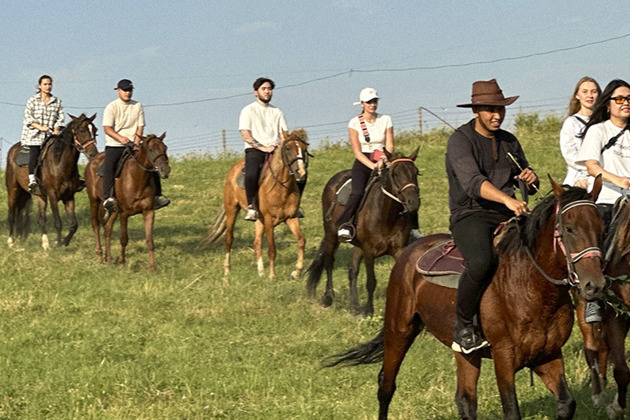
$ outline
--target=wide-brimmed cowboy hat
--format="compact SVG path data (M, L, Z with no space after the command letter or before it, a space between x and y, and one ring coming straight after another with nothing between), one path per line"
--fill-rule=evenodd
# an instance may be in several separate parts
M517 100L519 96L504 97L504 96L495 78L488 81L477 81L473 83L472 88L471 103L457 105L457 107L469 108L476 106L506 106L510 105Z

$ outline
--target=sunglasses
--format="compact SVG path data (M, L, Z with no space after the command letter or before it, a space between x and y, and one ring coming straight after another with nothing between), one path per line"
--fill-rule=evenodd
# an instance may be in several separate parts
M620 105L624 103L624 101L628 102L630 105L630 96L625 96L627 97L622 96L618 96L616 97L612 97L611 100L613 100L615 103Z

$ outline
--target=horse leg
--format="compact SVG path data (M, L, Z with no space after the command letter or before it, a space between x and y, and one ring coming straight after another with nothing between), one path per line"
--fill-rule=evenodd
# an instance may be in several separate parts
M238 207L231 207L225 206L226 222L225 245L226 252L223 267L224 265L224 274L225 276L229 275L230 270L231 266L230 259L231 248L233 243L234 233L234 228L238 211Z
M9 236L7 240L7 244L9 247L13 247L15 243L16 224L17 220L18 207L17 198L19 194L18 189L14 187L12 188L8 188L8 212L7 221Z
M115 212L109 218L105 224L104 228L105 246L105 260L108 262L112 262L111 245L111 235L113 230L113 226L117 217L119 213Z
M99 262L103 263L103 256L101 243L100 236L101 217L100 212L101 209L100 200L90 199L90 208L91 224L95 238L96 244L95 251Z
M47 234L46 225L46 216L47 200L44 198L39 196L37 197L38 205L38 224L42 233L42 247L45 251L50 249L49 239Z
M333 270L335 259L335 253L340 243L335 239L329 240L325 239L323 262L327 278L325 291L320 302L325 307L331 306L334 298L333 277Z
M413 302L395 302L392 300L386 316L383 331L384 354L382 367L378 375L378 381L379 419L383 420L387 418L389 406L396 389L396 378L403 360L407 352L422 329L422 324L419 317L415 316L415 310ZM413 299L410 294L403 293L399 295L399 299L408 300Z
M475 353L468 355L464 355L460 353L455 353L455 358L457 369L457 386L455 400L458 410L461 419L477 419L477 386L480 373L481 363L481 358L479 354Z
M374 314L374 294L376 287L377 282L376 280L374 268L374 255L367 254L364 259L366 270L366 277L367 301L365 311L365 316L372 317Z
M276 251L273 222L272 222L270 217L269 220L265 220L265 231L267 239L268 250L269 268L269 279L275 279L275 265ZM262 257L260 261L262 264Z
M495 374L502 404L504 419L520 419L521 417L516 393L515 382L515 372L512 349L499 350L498 346L493 343L492 354L494 361ZM460 376L458 369L458 377ZM461 416L461 408L460 413Z
M583 337L585 358L590 371L590 376L592 387L592 393L591 397L595 406L601 405L602 394L604 389L606 370L606 346L604 342L601 338L601 332L596 329L602 328L600 323L591 324L585 323L585 303L583 299L579 299L576 309L576 316L581 333ZM600 349L603 350L600 354Z
M68 233L62 241L62 245L68 246L73 236L76 232L78 227L78 223L76 218L75 207L75 203L74 198L70 200L64 201L65 212L69 222L69 229Z
M50 203L50 208L52 213L53 219L53 224L55 231L57 235L56 242L55 242L57 246L61 246L62 242L62 222L59 211L58 204L58 197L51 195L49 195L48 200Z
M358 314L361 312L360 310L357 287L357 279L359 274L360 268L360 264L363 258L363 250L359 247L354 247L352 257L348 265L349 293L350 307L353 313Z
M572 419L575 413L576 407L576 403L570 392L565 375L564 363L561 354L556 358L534 368L534 372L539 376L547 388L554 396L556 403L556 419Z
M295 280L300 277L304 266L304 254L306 241L302 233L299 221L300 220L296 218L286 219L286 224L294 235L296 239L298 248L298 254L295 269L291 274L290 277L291 280Z
M128 217L122 213L120 216L120 242L121 246L120 255L118 263L120 267L124 267L126 260L126 246L127 248L129 238L128 233Z
M264 231L264 224L258 220L255 223L255 227L254 248L256 261L257 265L257 269L259 277L264 277L264 263L262 257L262 238Z
M152 230L153 228L155 212L152 208L143 212L144 225L146 241L146 247L148 252L149 262L149 271L155 271L154 246L153 234Z
M628 320L623 316L617 316L609 313L609 309L607 308L604 318L603 326L605 330L604 335L609 348L613 364L613 372L615 381L617 385L617 393L614 400L606 409L609 418L623 418L627 403L627 392L630 381L630 371L625 359L625 338L628 332Z

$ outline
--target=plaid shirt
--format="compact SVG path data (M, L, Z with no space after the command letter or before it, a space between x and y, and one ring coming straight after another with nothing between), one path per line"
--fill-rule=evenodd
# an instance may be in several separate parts
M46 135L46 133L30 126L31 123L36 123L47 126L53 129L64 125L65 116L61 100L52 95L47 106L43 101L39 92L30 98L27 102L24 114L23 126L21 138L21 144L27 146L34 146L41 145Z

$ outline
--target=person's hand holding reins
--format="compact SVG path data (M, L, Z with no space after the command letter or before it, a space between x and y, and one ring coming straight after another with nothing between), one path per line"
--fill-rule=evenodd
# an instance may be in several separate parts
M523 214L531 211L528 206L528 204L524 201L520 200L510 197L509 196L504 205L514 212L517 217Z

